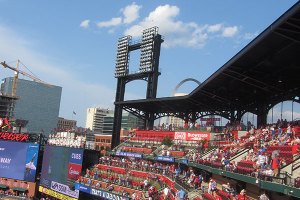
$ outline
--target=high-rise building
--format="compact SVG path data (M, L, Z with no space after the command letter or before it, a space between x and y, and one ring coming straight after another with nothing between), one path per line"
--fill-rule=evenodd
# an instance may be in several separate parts
M86 128L88 128L100 134L112 134L114 118L114 112L113 110L98 108L87 108L87 113ZM121 128L125 130L129 130L133 128L142 128L144 123L143 120L142 120L128 112L123 112L122 117L122 123Z
M87 114L86 125L85 127L90 129L91 130L95 132L102 133L103 133L103 129L104 117L110 114L113 114L113 112L112 110L100 108L95 107L93 108L88 108L87 110Z
M47 135L55 128L57 127L60 105L62 89L63 88L59 86L47 85L29 80L19 79L17 81L17 88L16 95L19 99L15 102L14 117L15 119L26 120L28 121L27 127L27 131L33 133L43 133ZM13 77L9 77L2 80L1 89L2 94L11 94L13 82Z

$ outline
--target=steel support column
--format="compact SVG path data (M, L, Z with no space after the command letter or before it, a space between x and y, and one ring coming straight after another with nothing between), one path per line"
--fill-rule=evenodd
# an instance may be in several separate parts
M114 120L112 136L111 149L112 149L117 146L120 142L120 135L122 120L122 111L123 109L121 105L115 105L114 116ZM117 84L117 88L116 93L115 102L119 102L124 100L125 90L126 81L125 78L118 78Z
M260 104L262 105L258 107L257 122L257 128L258 128L267 124L267 119L268 109L266 104Z

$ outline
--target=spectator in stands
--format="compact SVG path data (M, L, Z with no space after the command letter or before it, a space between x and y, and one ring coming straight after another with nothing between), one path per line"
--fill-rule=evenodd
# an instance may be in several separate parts
M264 175L268 176L266 178L267 181L272 181L272 178L270 177L274 176L273 170L272 170L270 166L269 165L265 171L264 170Z
M135 192L133 192L131 196L131 199L134 200L138 197L137 196Z
M178 166L175 171L175 178L178 178L180 173L181 173L181 169L179 165Z
M212 194L212 190L213 191L217 189L217 184L215 180L211 178L208 184L208 193Z
M235 161L232 161L230 164L230 170L233 172L237 172L237 166Z
M110 192L114 190L114 187L112 183L111 185L109 185L107 189L109 190L107 191L111 191Z
M293 129L291 124L289 123L288 123L286 131L288 137L292 137L293 135L292 131Z
M266 161L266 156L262 154L264 153L261 152L260 151L257 159L257 163L256 161L257 165L258 165L262 167L265 165Z
M263 191L263 193L259 196L259 200L270 200L266 194L265 195L265 191Z
M271 134L273 139L275 139L276 136L275 127L274 125L270 127Z
M212 196L214 197L214 200L222 200L221 195L220 197L217 193L217 190L215 190L212 192Z
M237 200L249 200L249 199L246 194L246 190L244 189L242 190L241 190L240 194L237 195Z
M297 179L296 177L294 185L296 188L300 188L300 173L299 172Z
M274 154L274 156L271 162L272 162L271 164L275 178L276 176L277 178L279 170L280 166L280 159L278 158L278 154Z
M203 179L202 175L200 173L199 176L196 177L194 181L195 190L196 189L201 188L202 183Z
M191 184L193 183L196 176L195 175L193 171L194 170L189 170L191 171L189 179L188 178L188 183Z
M153 198L156 192L156 188L154 186L150 186L148 190L148 194L150 198L151 196Z
M295 138L295 139L291 141L291 145L293 145L300 144L300 138L298 137Z
M164 199L167 199L169 195L169 188L167 187L165 187L163 191Z
M222 187L223 190L229 194L231 194L233 196L237 195L236 194L235 190L234 189L229 182L227 184L223 184Z
M187 182L190 176L190 170L186 170L185 169L184 178Z
M184 189L183 191L182 189L178 191L176 195L177 196L179 200L184 200L184 199L186 195L184 191Z
M169 158L170 154L170 152L171 151L167 150L166 154Z
M90 178L88 178L87 183L87 185L91 185L92 182Z
M282 168L282 167L287 165L286 160L283 158L282 157L280 164L280 168Z
M283 127L279 126L278 131L278 137L280 138L283 132L282 128Z
M148 178L144 180L143 184L144 184L143 188L146 190L148 188L149 184Z

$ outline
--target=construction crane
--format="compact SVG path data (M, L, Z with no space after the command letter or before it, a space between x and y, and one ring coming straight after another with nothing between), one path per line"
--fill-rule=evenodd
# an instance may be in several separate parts
M18 60L17 63L16 67L9 66L5 61L1 62L0 64L3 65L4 68L8 68L14 71L15 73L12 86L12 96L16 96L17 82L19 74L21 74L30 78L34 81L40 83L44 84L48 86L51 86L51 84L49 84L30 74L19 69L20 60Z

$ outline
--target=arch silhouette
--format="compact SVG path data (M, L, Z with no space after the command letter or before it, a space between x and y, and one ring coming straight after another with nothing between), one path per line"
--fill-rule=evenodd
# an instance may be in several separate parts
M181 85L182 86L185 82L192 81L198 84L199 86L201 83L201 82L193 78L187 78L183 80L178 84L177 84L172 93L172 96L174 96Z

